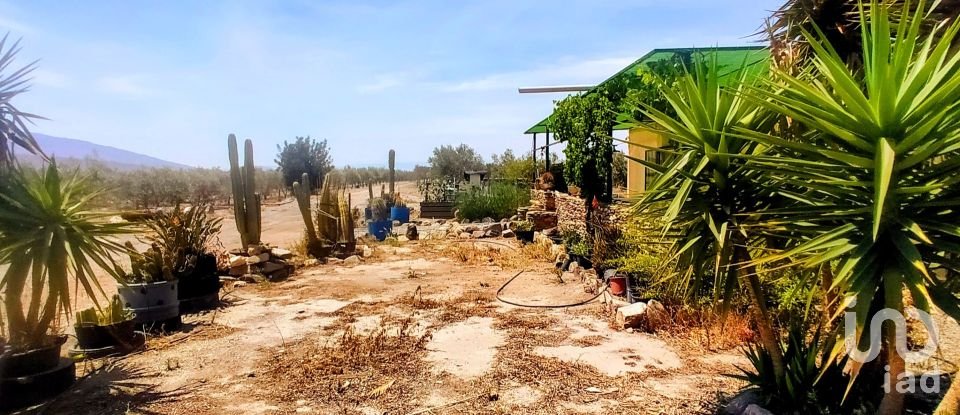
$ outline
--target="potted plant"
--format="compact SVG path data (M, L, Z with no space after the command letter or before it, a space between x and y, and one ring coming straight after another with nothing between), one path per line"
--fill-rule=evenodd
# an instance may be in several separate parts
M383 198L372 198L369 203L372 219L368 223L368 233L373 236L379 241L383 241L392 229L392 222L389 218L390 210L386 202Z
M395 198L393 207L391 207L390 216L391 221L398 221L402 224L409 222L410 211L404 200L403 200L398 193Z
M69 318L71 280L92 299L106 297L94 276L95 266L102 267L111 275L118 277L113 255L126 249L112 237L130 231L127 224L109 222L111 214L92 210L91 202L100 192L91 188L88 179L77 174L62 177L55 161L40 172L0 165L0 263L7 267L0 280L3 291L3 341L0 350L0 411L36 404L64 391L75 381L74 362L68 358L61 358L61 348L67 338L53 330L60 317Z
M116 353L127 353L142 345L144 338L135 332L135 324L131 310L127 309L118 295L114 295L107 307L98 310L95 306L77 312L74 324L75 333L77 340L77 349L73 352L89 357L93 357Z
M209 203L199 202L188 208L182 208L178 205L171 212L161 212L152 220L148 222L148 227L154 232L146 239L157 244L167 255L172 257L172 276L179 281L178 294L180 313L211 308L219 304L220 281L218 276L217 257L211 250L220 231L222 219L208 216Z
M514 222L513 226L516 239L524 243L532 243L534 239L533 223L529 221L524 220L520 221Z
M151 326L155 323L159 323L160 328L171 328L179 326L180 320L178 290L178 281L173 273L174 267L174 257L165 251L158 243L154 242L149 249L141 253L134 251L130 253L131 272L123 275L121 283L117 288L125 307L132 309L135 315L134 321L138 324ZM128 249L133 250L133 245L127 242Z
M577 262L581 268L588 269L592 268L593 266L591 259L591 251L590 247L585 240L580 238L571 244L567 245L568 253L572 261Z

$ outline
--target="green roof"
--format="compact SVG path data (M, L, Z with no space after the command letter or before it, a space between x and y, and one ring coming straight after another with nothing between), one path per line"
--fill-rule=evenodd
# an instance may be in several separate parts
M611 81L624 77L636 77L639 71L645 69L648 63L672 58L676 53L691 54L706 54L713 53L717 54L718 63L721 68L739 68L741 64L745 64L752 70L759 72L766 70L769 57L769 52L765 46L740 46L738 47L684 48L662 49L655 49L648 53L601 83L592 88L583 94L590 94ZM551 115L529 128L524 134L546 133ZM619 124L614 127L615 130L622 130L631 128L628 124ZM733 73L737 69L731 69L729 73Z

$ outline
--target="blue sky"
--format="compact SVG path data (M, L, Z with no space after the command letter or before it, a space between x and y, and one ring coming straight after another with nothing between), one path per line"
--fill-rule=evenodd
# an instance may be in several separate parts
M764 18L784 0L456 1L84 1L32 0L28 2L0 2L0 29L23 39L22 63L40 59L31 91L18 99L18 107L51 119L39 122L32 130L114 146L189 165L225 166L227 133L254 140L257 164L272 165L277 143L301 134L328 139L337 165L384 165L388 149L395 148L402 164L423 163L436 145L467 143L487 158L506 149L527 150L531 141L522 132L550 112L556 94L518 95L517 86L598 83L653 48L754 44Z

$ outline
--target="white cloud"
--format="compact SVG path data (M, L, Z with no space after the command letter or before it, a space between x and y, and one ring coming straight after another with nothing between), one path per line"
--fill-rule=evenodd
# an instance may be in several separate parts
M450 83L439 84L439 90L446 92L486 91L492 90L513 89L524 86L532 86L566 84L594 84L600 82L636 60L639 56L634 57L614 57L583 60L579 61L568 59L546 66L540 66L532 69L494 74L479 78Z
M46 69L38 69L32 72L32 84L42 86L58 88L62 88L68 85L68 79L64 74Z
M97 80L97 85L103 90L109 93L120 95L132 98L139 98L154 95L158 92L150 87L144 85L145 76L141 75L115 75L103 77Z
M357 87L358 92L365 93L372 93L379 92L402 85L403 83L400 76L395 74L386 74L382 75L379 75L374 78L373 82L361 85Z
M7 32L11 33L11 38L16 39L20 36L37 33L34 27L9 18L0 16L0 32L7 33Z

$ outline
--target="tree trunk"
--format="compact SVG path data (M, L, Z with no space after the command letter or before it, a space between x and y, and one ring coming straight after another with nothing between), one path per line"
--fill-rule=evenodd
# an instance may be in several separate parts
M760 333L761 343L771 356L774 373L779 380L785 377L785 367L780 338L775 329L767 307L760 280L756 272L756 268L751 263L751 256L744 243L736 243L734 250L734 260L738 267L738 275L741 283L747 285L754 305L753 309Z
M953 382L935 411L933 415L954 415L960 413L960 379L954 378Z
M898 382L905 371L905 361L897 349L897 332L899 328L893 321L885 321L883 329L883 343L887 359L889 382L878 411L878 415L903 415L905 394L896 387ZM903 304L902 281L895 268L884 273L884 301L886 307L895 310L903 314Z
M831 289L834 279L832 268L829 263L821 264L820 274L821 272L821 288L823 291L824 298L823 303L823 314L824 322L828 322L832 318L834 309L836 306L836 295Z

